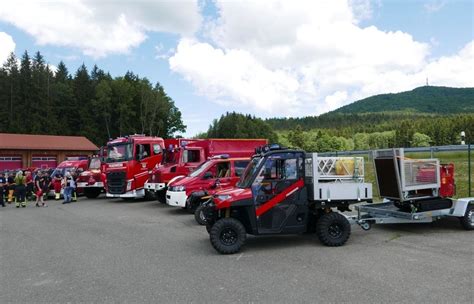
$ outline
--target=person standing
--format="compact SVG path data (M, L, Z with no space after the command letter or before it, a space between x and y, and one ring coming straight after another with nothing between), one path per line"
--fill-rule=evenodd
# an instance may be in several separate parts
M43 198L44 191L47 191L47 185L46 176L41 172L39 170L35 179L36 197L36 207L40 207L40 202L42 207L46 207L46 205Z
M26 179L21 170L17 172L17 173L14 180L15 186L16 207L19 208L20 206L24 208L26 207Z
M71 176L73 180L74 184L73 182L74 185L71 196L72 198L72 202L77 202L77 177L78 177L76 169L71 171Z
M50 172L46 170L42 172L42 174L44 178L45 184L43 188L43 200L45 200L48 198L49 190L50 190L52 185L53 185L53 181L50 175Z
M2 207L5 207L4 194L5 193L6 179L4 176L3 172L0 172L0 205L2 205Z
M62 187L62 183L63 181L62 177L60 173L56 173L54 177L53 183L55 195L55 200L59 200L60 198L61 191Z
M67 172L66 173L63 181L64 189L64 194L63 192L64 199L63 204L70 203L71 203L71 197L74 186L74 181L69 171Z
M34 189L34 182L33 177L31 171L27 170L29 171L25 171L26 187L26 198L27 200L31 200L33 199Z
M7 187L6 187L8 192L7 194L8 196L7 200L8 204L10 204L12 203L14 198L15 184L15 178L13 172L11 172L8 174L7 181Z

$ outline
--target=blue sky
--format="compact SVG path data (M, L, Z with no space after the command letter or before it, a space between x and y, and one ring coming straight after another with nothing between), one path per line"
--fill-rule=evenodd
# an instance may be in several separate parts
M129 70L154 82L160 82L182 112L189 136L206 130L211 121L227 111L250 113L261 117L317 115L361 98L375 94L407 90L424 84L427 76L434 85L461 86L472 86L473 54L474 10L472 1L331 1L319 4L314 1L288 2L265 4L211 1L178 1L171 4L158 1L132 1L122 8L123 0L112 10L94 6L94 2L83 0L80 7L71 7L67 2L57 1L56 5L46 2L31 6L22 1L7 1L0 8L0 32L12 38L14 45L0 41L0 62L11 49L19 56L26 50L32 53L39 50L52 66L63 60L72 74L83 62L90 68L95 64L115 76L120 76ZM82 27L94 25L93 29L105 29L103 33L94 33L93 38L83 34ZM48 21L64 15L68 16L62 24ZM85 22L77 12L82 10L89 14ZM126 25L120 30L121 18ZM130 7L137 11L129 14Z

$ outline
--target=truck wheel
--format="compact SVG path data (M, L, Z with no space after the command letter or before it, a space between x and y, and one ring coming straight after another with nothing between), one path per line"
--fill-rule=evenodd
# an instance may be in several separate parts
M238 252L241 248L245 242L246 238L246 232L245 228L240 221L232 218L224 218L217 221L212 227L210 233L210 240L212 245L219 253L224 254L232 254Z
M146 190L145 191L145 200L149 201L150 200L156 200L156 196L154 192Z
M206 221L204 212L203 211L204 207L201 203L196 209L194 213L194 216L197 223L201 225L206 225Z
M462 226L465 230L474 230L474 206L473 204L469 204L466 209L465 215L462 217L460 217L460 221Z
M84 190L84 194L87 198L92 199L96 198L100 195L101 189L99 188L90 188L92 189L85 188Z
M333 247L340 246L344 245L347 241L350 235L351 231L351 227L349 222L344 216L337 212L332 212L324 214L320 217L316 225L316 232L319 239L324 245Z

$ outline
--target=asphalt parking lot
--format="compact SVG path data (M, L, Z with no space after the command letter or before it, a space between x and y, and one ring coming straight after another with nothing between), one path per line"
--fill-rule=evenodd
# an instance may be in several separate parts
M10 206L0 209L0 303L15 302L196 302L273 302L284 303L307 302L352 302L356 303L391 302L473 303L474 234L461 229L456 219L443 220L432 224L373 227L368 233L355 226L348 244L342 247L334 248L323 247L312 235L290 236L250 237L242 253L228 256L220 255L211 247L206 229L196 224L193 217L183 210L173 208L157 202L109 200L103 199L89 200L82 197L79 202L67 205L49 201L49 208L35 208L32 203L25 209L17 209Z

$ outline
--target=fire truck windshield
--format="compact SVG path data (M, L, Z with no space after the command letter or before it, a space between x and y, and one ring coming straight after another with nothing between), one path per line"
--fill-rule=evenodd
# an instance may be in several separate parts
M101 162L100 158L96 157L92 158L91 159L89 165L89 169L100 169L101 163Z
M179 153L177 149L164 149L163 152L162 164L173 164L177 163Z
M242 188L249 188L252 182L252 179L255 173L260 166L260 164L263 158L261 157L254 157L246 168L239 181L236 185L237 187Z
M106 162L109 163L115 162L126 161L133 159L133 148L131 143L119 143L117 144L112 144L107 146L107 157Z

